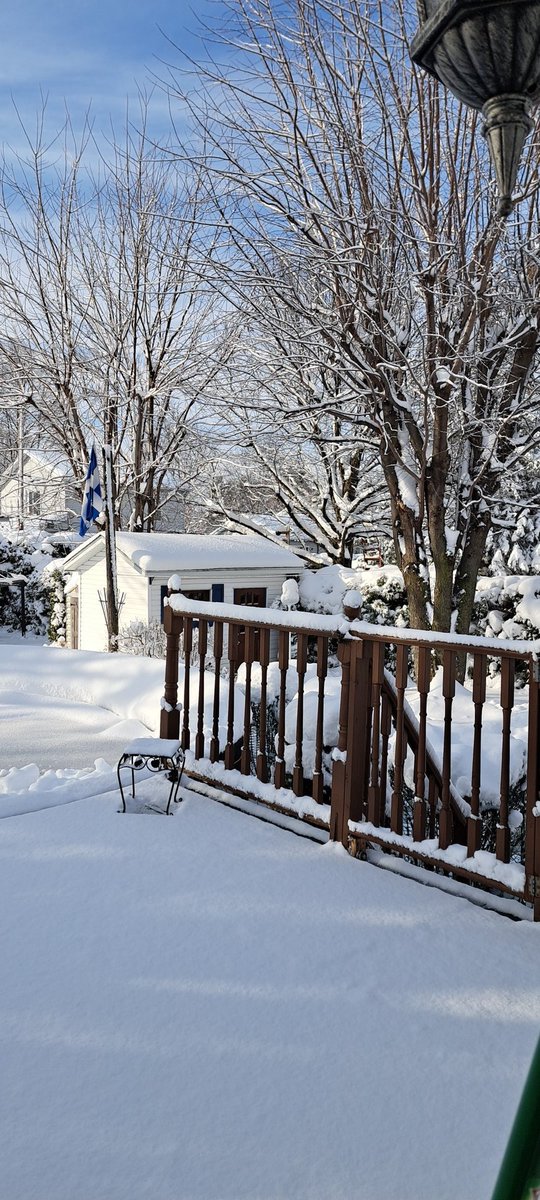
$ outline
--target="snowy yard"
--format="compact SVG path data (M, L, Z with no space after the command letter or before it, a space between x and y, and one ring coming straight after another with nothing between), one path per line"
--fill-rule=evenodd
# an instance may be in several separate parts
M428 1200L489 1200L538 1031L540 1004L538 928L478 909L466 901L352 860L341 849L315 844L186 791L173 819L135 812L120 817L112 772L105 763L76 774L65 759L57 727L50 725L50 747L61 772L41 779L15 770L8 777L9 745L2 744L0 812L14 814L0 821L2 941L0 1195L13 1200ZM111 701L110 682L97 676L92 655L80 654L78 676L69 668L60 687L57 666L73 662L70 652L45 649L37 657L42 702L87 702L93 720L109 694L110 717L131 732L158 711L162 665L138 659L139 688L128 659ZM0 682L9 692L10 713L31 763L30 647L11 646L3 654ZM97 735L103 760L108 733ZM148 798L158 782L142 784Z

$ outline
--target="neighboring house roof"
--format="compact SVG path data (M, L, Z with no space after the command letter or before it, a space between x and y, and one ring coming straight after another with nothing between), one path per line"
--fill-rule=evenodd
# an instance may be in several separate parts
M137 533L119 532L116 537L117 550L144 573L161 572L166 573L223 569L277 568L296 573L303 571L304 565L301 559L285 547L280 547L259 535L206 535L163 533ZM72 552L64 561L73 569L94 553L99 539L104 547L104 536L99 534Z
M299 528L291 517L285 512L273 514L231 512L229 517L225 519L221 528L230 529L235 520L239 522L245 521L260 528L261 530L283 538L290 536L291 541L301 546L309 542L318 544L320 535L315 523L307 517L304 522L307 532Z
M36 450L31 450L25 451L25 459L29 461L50 474L62 477L73 478L73 471L71 465L67 459L58 452L52 451Z
M57 452L36 450L25 450L23 464L25 484L43 482L49 484L63 480L73 480L73 472L69 461ZM0 488L18 476L18 462L14 460L0 478Z

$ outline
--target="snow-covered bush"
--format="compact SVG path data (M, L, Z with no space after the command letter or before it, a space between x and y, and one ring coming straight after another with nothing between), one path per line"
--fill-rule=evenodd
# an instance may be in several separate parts
M532 640L540 638L540 576L498 576L496 577L482 577L478 582L473 618L474 624L471 632L483 636L505 639Z
M359 618L374 624L407 627L409 623L408 609L405 588L400 574L395 569L390 573L371 573L373 577L364 578L362 590L362 605Z
M49 642L65 646L66 638L66 630L67 610L65 594L65 577L62 568L53 563L43 569L42 577L44 585L48 590L49 606L48 632Z
M524 462L520 471L508 473L504 481L503 493L493 507L492 515L493 521L486 546L485 565L490 575L526 575L540 572L540 506L538 501L540 473L540 461L531 454Z
M401 575L397 568L390 566L384 569L362 568L348 568L337 566L328 566L315 571L306 571L299 585L300 608L305 611L337 615L342 613L345 606L359 608L359 618L375 624L405 626L409 623L405 589ZM352 595L353 603L349 602Z
M165 656L166 638L162 625L158 620L152 619L147 623L141 620L134 620L120 629L119 648L121 652L140 656L161 658Z
M43 582L41 576L34 546L26 544L24 540L17 542L0 537L0 575L7 576L20 575L26 579L25 595L26 617L27 628L40 635L46 634L49 612L49 603L47 587ZM20 587L14 586L1 586L0 591L0 625L19 631L21 623Z

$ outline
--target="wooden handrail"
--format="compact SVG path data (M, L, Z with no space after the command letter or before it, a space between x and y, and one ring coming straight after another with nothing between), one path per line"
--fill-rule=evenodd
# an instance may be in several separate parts
M455 788L451 786L450 800L453 814L464 833L467 827L466 823L470 810L470 806L463 796L458 799ZM415 754L418 750L419 734L419 725L407 705L404 709L404 723L408 744ZM435 782L439 796L442 791L443 777L440 769L429 748L426 745L426 777ZM389 672L385 671L382 688L389 700L394 717L397 709L397 694L394 682ZM464 807L460 806L459 799ZM469 811L464 811L465 807Z

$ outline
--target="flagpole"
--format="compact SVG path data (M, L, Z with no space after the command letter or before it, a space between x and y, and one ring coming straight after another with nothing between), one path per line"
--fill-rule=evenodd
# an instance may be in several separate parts
M110 444L103 444L104 479L105 483L105 546L107 623L109 651L114 652L118 650L119 617L118 608L117 566L116 549L113 481L112 458L112 449Z

